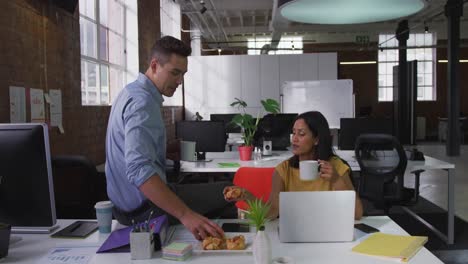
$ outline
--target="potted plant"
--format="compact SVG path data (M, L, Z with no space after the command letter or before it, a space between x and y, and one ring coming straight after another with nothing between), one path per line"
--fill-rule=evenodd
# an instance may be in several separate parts
M231 122L238 126L242 128L242 129L244 144L238 148L241 160L250 160L253 148L253 139L259 123L261 115L263 117L263 111L258 111L256 118L246 112L247 103L239 98L235 98L234 102L230 104L232 107L236 107L239 109L240 113L235 116ZM264 100L261 100L261 103L265 112L271 113L275 114L280 112L279 104L276 100L272 99L268 99Z
M246 216L249 220L249 224L256 226L256 234L255 239L253 243L253 251L254 259L256 264L262 264L271 263L272 256L270 239L265 231L265 225L268 220L267 216L271 206L269 203L265 203L260 199L256 198L256 199L247 201L249 208Z
M255 198L256 199L247 200L246 202L248 206L246 217L249 221L249 225L255 226L256 230L258 231L270 220L267 218L271 205L268 203L264 203L261 199Z

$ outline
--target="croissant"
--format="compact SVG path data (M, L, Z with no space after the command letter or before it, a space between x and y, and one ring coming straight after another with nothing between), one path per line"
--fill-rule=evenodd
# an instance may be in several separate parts
M219 250L226 249L226 245L224 239L213 237L207 237L203 240L202 245L204 250Z
M242 235L238 235L226 240L227 249L230 250L241 250L245 249L246 246L245 241L245 237Z
M242 194L242 190L239 188L230 188L226 193L226 198L231 199L235 199L240 198Z

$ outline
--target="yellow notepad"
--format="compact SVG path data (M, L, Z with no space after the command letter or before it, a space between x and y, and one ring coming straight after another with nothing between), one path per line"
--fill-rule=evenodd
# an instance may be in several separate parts
M370 236L352 249L353 253L354 252L370 255L381 256L395 258L399 258L403 261L406 262L419 251L419 250L428 240L428 238L424 236L406 236L386 234L378 232L370 235Z

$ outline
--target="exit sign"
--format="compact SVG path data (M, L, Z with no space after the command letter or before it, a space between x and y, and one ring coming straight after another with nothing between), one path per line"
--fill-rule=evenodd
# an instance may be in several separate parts
M362 44L366 44L369 43L369 36L365 35L361 36L356 36L356 43Z

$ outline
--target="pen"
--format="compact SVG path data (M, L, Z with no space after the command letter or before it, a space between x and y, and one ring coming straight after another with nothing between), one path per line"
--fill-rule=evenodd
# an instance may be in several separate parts
M153 215L153 210L152 210L149 215L148 220L147 218L148 223L151 219L152 213Z
M132 219L132 232L139 232L138 227L138 225L136 225L134 219Z

